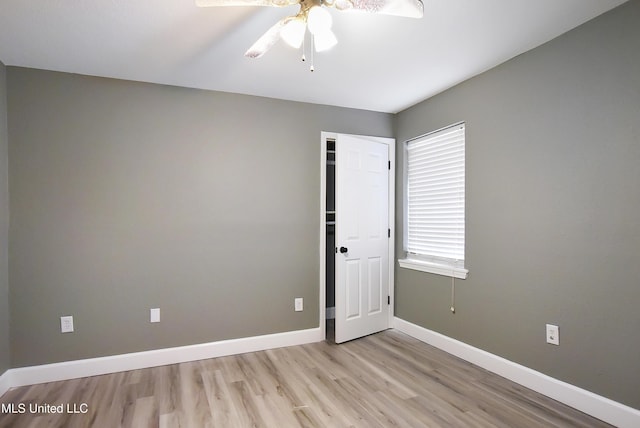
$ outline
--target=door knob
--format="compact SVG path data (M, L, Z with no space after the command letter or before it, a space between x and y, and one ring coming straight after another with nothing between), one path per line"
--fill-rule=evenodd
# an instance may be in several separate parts
M344 247L340 247L340 253L344 253L343 254L348 252L348 248Z

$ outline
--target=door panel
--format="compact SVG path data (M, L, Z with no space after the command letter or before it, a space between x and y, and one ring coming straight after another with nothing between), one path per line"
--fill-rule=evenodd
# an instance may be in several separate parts
M389 145L364 137L339 134L336 140L336 248L344 247L345 252L336 251L336 307L335 336L337 344L388 328L389 307L386 301L389 290L389 239L387 233L389 226L389 172L388 167Z
M346 306L347 308L346 319L350 320L361 316L360 304L361 288L361 267L360 260L346 260Z
M369 270L368 274L369 284L368 290L369 302L369 315L372 315L381 311L383 299L382 296L382 278L381 259L377 257L375 258L369 258L368 263Z

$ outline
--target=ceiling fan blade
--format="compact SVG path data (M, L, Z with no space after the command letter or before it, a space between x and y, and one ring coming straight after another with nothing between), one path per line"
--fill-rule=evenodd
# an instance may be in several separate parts
M289 16L279 21L268 30L245 52L244 56L251 58L258 58L265 54L280 38L281 31L284 26L293 17Z
M361 12L373 13L415 18L422 18L424 7L421 0L335 0L335 7L340 10L349 10Z
M195 0L196 6L201 7L210 7L233 6L267 6L280 7L298 4L300 3L300 0Z

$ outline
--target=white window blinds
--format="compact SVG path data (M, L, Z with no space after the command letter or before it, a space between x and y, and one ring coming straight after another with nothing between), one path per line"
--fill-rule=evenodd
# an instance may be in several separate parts
M407 251L410 255L436 262L442 262L455 267L464 268L465 227L465 124L454 125L407 142Z

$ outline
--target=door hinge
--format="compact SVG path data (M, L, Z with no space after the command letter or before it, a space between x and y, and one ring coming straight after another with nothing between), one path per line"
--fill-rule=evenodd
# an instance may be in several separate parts
M388 232L388 236L390 239L391 235L391 232L389 227Z
M389 306L390 304L390 295L388 295L388 297L387 302Z
M388 161L388 168L390 171L391 167L391 161Z

